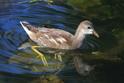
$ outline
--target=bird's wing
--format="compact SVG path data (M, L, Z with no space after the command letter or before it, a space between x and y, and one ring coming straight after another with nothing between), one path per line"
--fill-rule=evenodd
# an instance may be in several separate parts
M40 41L40 44L47 47L55 48L68 49L69 47L69 45L70 47L72 43L72 39L73 35L70 33L60 29L53 29L45 28L41 28L37 34L38 42Z

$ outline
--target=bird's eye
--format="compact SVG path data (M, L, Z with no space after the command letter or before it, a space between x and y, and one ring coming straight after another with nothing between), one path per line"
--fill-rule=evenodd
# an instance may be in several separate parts
M91 29L91 27L88 27L88 29Z

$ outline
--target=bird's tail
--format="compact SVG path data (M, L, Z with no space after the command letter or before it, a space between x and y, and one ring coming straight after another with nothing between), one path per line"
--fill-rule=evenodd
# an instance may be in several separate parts
M36 32L37 30L37 28L29 23L25 21L20 21L20 23L24 29L24 30L28 30L32 32Z
M26 27L27 27L27 29L30 24L26 21L20 21L20 25L21 24L23 28Z

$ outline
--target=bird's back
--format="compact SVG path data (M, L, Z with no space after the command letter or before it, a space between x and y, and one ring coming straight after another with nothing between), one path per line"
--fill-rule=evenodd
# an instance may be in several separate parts
M73 36L71 33L70 33L66 31L59 29L50 28L42 27L36 27L32 25L31 26L28 22L24 21L22 21L20 22L22 26L32 41L33 41L39 45L45 47L60 49L71 49L73 38L72 40Z
M56 29L44 28L38 28L38 32L36 34L37 40L34 41L38 44L38 45L51 48L62 49L70 49L71 48L73 35L70 33L60 29Z

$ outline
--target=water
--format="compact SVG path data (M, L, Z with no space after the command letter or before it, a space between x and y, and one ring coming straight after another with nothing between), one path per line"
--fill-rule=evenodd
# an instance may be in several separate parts
M2 4L4 5L0 7L1 11L0 16L0 33L1 31L0 38L0 56L1 54L0 61L1 62L0 65L1 65L0 72L4 74L1 74L3 80L9 80L9 83L17 80L21 80L25 79L23 77L19 78L16 76L20 75L30 77L38 77L39 75L41 76L43 75L52 73L60 70L63 66L61 68L61 66L47 68L43 67L42 62L42 61L37 59L35 56L28 52L27 53L19 50L18 49L19 46L26 41L28 41L28 37L24 30L22 29L20 24L18 23L21 21L27 21L38 26L45 25L49 26L66 30L66 29L72 31L74 30L72 28L68 29L67 28L71 26L75 26L76 28L76 23L80 22L78 21L80 20L76 19L76 16L70 14L71 11L72 13L72 9L66 8L62 6L53 5L49 5L49 4L43 2L34 4L26 3L22 4L17 1L9 0L11 1L1 1L1 6ZM57 63L58 62L55 62L55 66ZM65 20L70 20L70 22L68 21ZM30 52L32 51L29 48ZM11 79L15 79L16 80L11 80ZM6 82L8 81L3 81ZM64 65L63 63L62 65ZM73 16L75 17L72 17ZM48 71L45 71L46 70Z
M49 68L43 67L42 61L36 58L36 55L32 52L30 48L27 48L23 50L18 49L20 45L26 42L30 42L30 41L27 35L19 23L21 21L27 21L34 25L41 26L45 25L51 27L53 27L61 29L74 33L78 25L82 20L86 19L86 17L81 13L68 6L62 5L57 5L55 4L51 5L43 2L33 3L21 3L20 4L21 0L15 0L17 1L11 0L7 0L5 1L1 1L0 4L0 73L1 83L14 83L19 82L30 83L28 82L36 83L37 79L40 80L42 78L38 79L38 78L44 75L53 74L57 73L60 77L55 79L63 79L67 83L95 83L100 81L100 83L102 79L100 78L96 78L100 76L99 74L95 73L96 77L93 76L94 72L92 72L90 76L86 77L83 77L78 74L75 69L73 63L72 58L74 58L70 55L81 55L83 50L94 51L101 47L100 46L102 39L100 40L99 38L99 40L91 36L89 36L85 39L86 43L81 47L81 51L75 53L75 52L68 53L68 56L63 56L64 62L65 63L57 62L59 61L54 61L53 56L54 58L53 54L48 54L47 57L49 61L49 65L50 63L52 65L48 67ZM105 39L110 38L114 41L114 37L107 37L106 35ZM105 44L107 42L106 46L110 44L106 40ZM94 28L99 31L100 31L99 28ZM101 82L104 83L108 83L106 80L105 82ZM65 64L68 63L70 64Z

